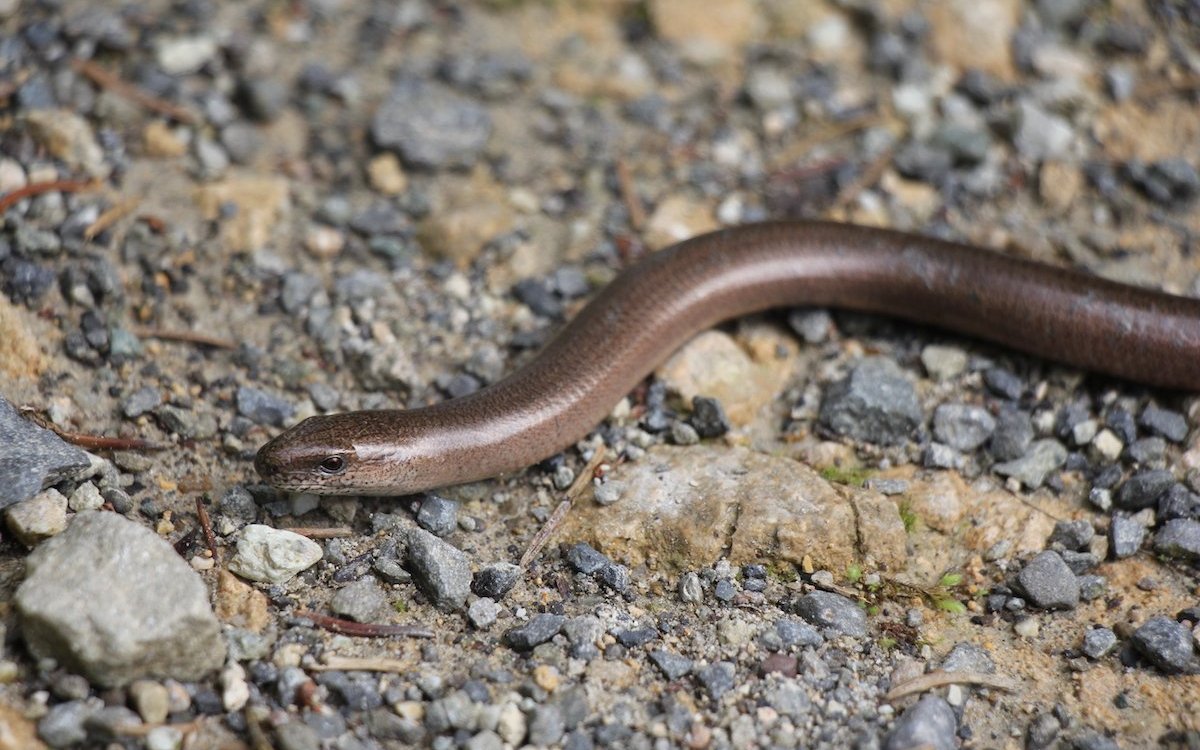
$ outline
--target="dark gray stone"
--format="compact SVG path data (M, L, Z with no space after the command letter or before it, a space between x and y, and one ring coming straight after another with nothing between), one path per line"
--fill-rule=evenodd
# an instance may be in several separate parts
M824 640L819 631L808 623L790 618L782 618L775 623L775 630L784 648L796 647L819 646Z
M1044 551L1033 558L1018 574L1016 581L1018 587L1030 602L1041 609L1073 609L1079 604L1079 586L1077 578L1058 553L1051 551Z
M522 570L519 566L509 563L502 562L489 565L476 572L472 580L471 589L476 595L498 600L504 597L513 587L520 577Z
M1092 659L1100 659L1109 653L1116 647L1118 640L1115 632L1106 627L1094 627L1085 632L1081 649L1085 655Z
M31 498L43 489L81 472L91 466L88 454L64 441L53 432L37 426L21 417L15 407L0 395L0 509Z
M1065 520L1057 522L1048 540L1049 545L1059 545L1068 550L1077 551L1086 549L1090 544L1094 536L1094 530L1089 520Z
M1149 403L1142 412L1137 423L1151 432L1178 444L1187 438L1188 426L1185 416L1179 412L1160 408L1153 403Z
M330 608L335 612L357 622L371 622L380 618L384 613L388 605L387 596L374 577L364 576L336 591L330 601Z
M1161 670L1168 673L1194 673L1198 671L1198 664L1194 649L1190 630L1185 626L1166 616L1155 616L1132 633L1131 642L1138 652Z
M734 687L736 674L736 668L732 662L720 661L703 668L697 673L697 677L703 687L713 701L718 701L723 695Z
M441 86L414 79L403 79L394 86L387 99L372 118L371 131L373 140L379 147L397 150L404 160L413 166L429 168L469 167L476 161L491 135L491 120L488 111L476 102Z
M957 721L953 710L945 700L933 695L928 695L902 713L884 744L885 750L915 750L919 748L926 750L952 750L956 748Z
M824 426L837 434L868 442L890 445L901 444L907 440L923 417L913 386L893 361L873 356L861 361L848 377L828 387L821 405L819 419Z
M677 680L689 673L693 666L693 661L689 658L664 650L658 649L650 652L649 658L667 679L672 681Z
M688 422L695 428L699 436L703 438L713 438L720 437L730 430L731 425L719 401L713 398L702 396L695 396L693 400L693 410Z
M606 566L612 565L612 561L607 557L586 543L581 542L569 547L565 555L567 562L576 571L585 575L592 575Z
M567 619L563 616L546 613L541 613L536 615L523 625L510 629L504 633L503 640L506 645L517 651L528 651L540 644L550 640L561 630Z
M855 637L865 636L867 619L864 610L850 599L834 593L822 591L814 591L796 600L795 608L797 613L807 621L820 627L833 629L839 633Z
M1126 480L1117 492L1114 498L1117 507L1134 511L1155 505L1159 497L1175 484L1175 479L1171 472L1163 469L1152 469L1139 471Z
M1068 451L1057 439L1043 439L1032 443L1028 451L1020 458L994 465L993 469L997 474L1014 478L1021 482L1026 488L1033 489L1041 486L1046 480L1050 473L1056 470L1066 462Z
M160 390L153 386L145 386L135 391L124 399L121 406L123 415L127 418L135 418L156 408L162 403L162 395Z
M236 401L238 413L258 424L280 427L294 414L294 406L289 402L282 398L252 387L242 386L236 391Z

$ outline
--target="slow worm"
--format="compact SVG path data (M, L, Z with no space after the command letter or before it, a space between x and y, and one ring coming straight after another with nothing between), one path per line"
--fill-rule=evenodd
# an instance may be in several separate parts
M264 479L278 488L323 494L400 495L492 477L530 465L577 442L610 412L613 405L690 336L723 320L769 308L800 305L842 308L890 315L963 333L1059 362L1155 386L1200 391L1200 300L1124 285L1082 273L1015 258L981 248L892 231L832 223L800 222L751 225L698 236L651 255L629 268L594 298L531 362L508 377L469 396L423 408L353 412L309 418L262 446L254 464Z

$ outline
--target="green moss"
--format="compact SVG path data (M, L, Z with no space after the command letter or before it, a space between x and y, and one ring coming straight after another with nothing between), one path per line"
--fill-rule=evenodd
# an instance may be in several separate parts
M898 505L898 511L906 533L911 534L916 530L920 521L919 516L913 511L910 501L904 500Z
M848 467L831 466L821 469L820 474L824 479L831 482L850 486L861 487L870 476L872 472L862 467Z

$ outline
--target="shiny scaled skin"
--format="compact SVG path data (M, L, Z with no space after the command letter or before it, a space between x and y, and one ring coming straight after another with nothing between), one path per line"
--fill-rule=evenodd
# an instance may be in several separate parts
M1200 301L1124 285L1078 272L1019 259L975 247L892 231L825 222L779 222L726 229L687 240L642 259L605 288L531 362L502 381L465 397L419 409L351 412L308 419L262 446L255 463L264 480L280 488L321 494L400 495L487 478L526 467L579 441L608 414L615 403L688 338L722 320L770 308L792 306L832 307L885 314L960 332L1059 362L1155 386L1200 391Z

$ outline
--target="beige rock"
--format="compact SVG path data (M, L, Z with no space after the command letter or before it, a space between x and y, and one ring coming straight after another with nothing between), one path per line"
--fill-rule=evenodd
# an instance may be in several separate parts
M88 122L81 116L69 110L35 110L26 115L26 121L33 136L54 156L73 168L81 170L93 178L106 178L111 170Z
M224 623L261 633L271 621L269 601L262 592L243 582L226 570L221 570L218 575L214 601L214 610L219 620Z
M44 750L48 747L37 737L37 725L14 706L0 702L0 750Z
M1075 201L1082 186L1083 180L1080 170L1074 166L1062 162L1048 161L1042 164L1039 174L1039 193L1046 206L1055 212L1060 213L1065 212Z
M227 248L234 251L251 251L264 247L270 239L272 230L288 204L288 185L285 179L245 174L231 176L224 180L203 186L196 193L197 204L207 220L212 221L219 217L221 205L231 202L238 207L237 215L221 224L220 235Z
M930 37L935 56L939 62L961 69L978 68L1004 80L1011 80L1014 76L1012 53L1012 36L1020 19L1021 3L1017 0L935 0L929 4L928 18L931 26Z
M368 178L372 188L385 195L397 195L404 192L407 188L408 183L407 176L403 170L398 157L393 152L386 152L372 159L367 165Z
M659 249L683 240L719 228L711 206L693 201L683 195L673 195L661 201L647 222L645 237L647 245L654 249Z
M838 571L861 561L895 570L905 561L905 531L895 505L879 494L830 484L803 463L742 449L702 444L685 448L666 446L653 447L642 461L617 467L612 479L625 485L624 500L608 507L591 504L578 508L569 518L564 536L571 541L587 541L614 558L632 565L644 564L675 571L705 567L726 556L731 562L787 562L797 564L807 555L819 566Z
M38 342L38 335L34 329L34 321L32 315L21 308L12 305L4 295L0 295L0 372L12 377L20 377L35 378L40 374L45 364L44 358Z
M773 401L786 385L790 372L790 358L775 358L755 359L725 332L710 330L697 335L659 367L656 374L689 405L695 396L710 396L719 399L733 425L744 426L750 423L764 406ZM795 342L776 333L779 344L795 350ZM763 345L761 333L753 351L761 351Z
M420 236L426 250L454 261L461 267L468 265L478 256L485 244L513 228L515 217L502 186L495 182L486 169L481 167L476 169L468 179L443 177L440 195L435 199L436 207L420 227Z
M41 542L62 532L66 527L67 499L55 489L50 488L27 500L8 507L4 513L7 524L14 537L28 548L33 548Z
M934 475L927 481L914 481L906 495L911 511L928 527L944 533L952 533L964 514L963 496L969 491L962 479L955 473L941 472Z
M158 158L182 157L187 152L187 144L177 136L163 120L151 120L143 130L143 139L146 156Z
M765 25L757 4L752 0L724 0L699 6L692 0L650 0L649 9L651 18L660 37L678 46L685 57L694 63L708 65L737 63L741 48L761 34Z

